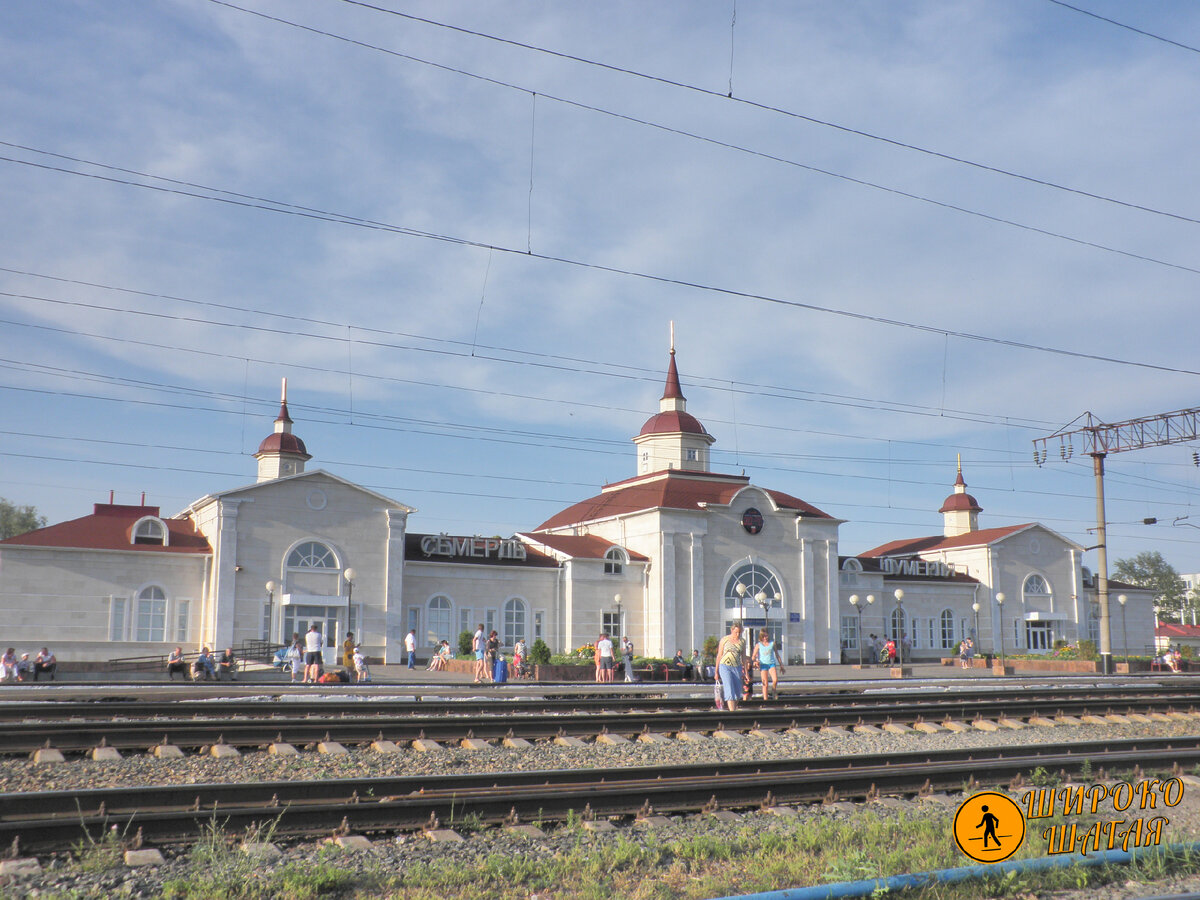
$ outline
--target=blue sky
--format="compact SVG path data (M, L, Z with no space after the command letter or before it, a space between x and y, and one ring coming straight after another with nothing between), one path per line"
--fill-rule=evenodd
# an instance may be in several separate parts
M96 501L149 502L172 514L200 495L254 480L253 450L270 429L285 375L295 427L319 465L418 508L413 530L492 534L526 530L635 469L631 437L658 407L672 319L688 407L715 435L714 466L801 497L842 519L842 553L939 530L958 455L986 527L1038 521L1087 546L1096 511L1088 457L1033 465L1030 443L1089 411L1110 422L1198 405L1196 354L1199 213L1200 7L1190 3L1080 0L1080 7L1185 46L1180 47L1047 1L746 3L644 2L593 4L287 0L128 2L8 1L0 24L0 410L0 494L59 520L85 514ZM1182 572L1200 571L1200 532L1169 524L1183 515L1200 525L1200 471L1185 445L1109 457L1110 560L1157 548Z

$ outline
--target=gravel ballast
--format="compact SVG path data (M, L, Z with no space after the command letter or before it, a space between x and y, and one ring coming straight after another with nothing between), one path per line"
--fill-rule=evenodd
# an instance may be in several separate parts
M161 760L142 754L104 763L75 757L59 764L39 764L23 759L0 759L0 792L57 791L156 784L235 783L261 781L564 769L671 765L689 763L897 753L920 750L1087 741L1109 738L1194 736L1196 727L1189 721L1141 725L1030 727L1015 731L920 734L836 734L808 731L724 740L606 745L589 743L580 749L539 742L526 749L509 749L494 744L478 752L449 747L439 752L380 754L354 747L345 756L326 756L307 748L290 759L250 750L231 760L190 754L179 760ZM547 828L545 838L531 838L494 827L466 833L462 843L432 843L424 835L374 836L370 852L338 854L337 866L352 872L395 871L423 860L471 864L497 854L533 858L564 853L581 843L611 840L611 835L585 833L580 828ZM64 857L43 857L41 875L15 878L0 886L2 896L107 896L156 897L164 881L187 874L189 849L167 847L162 867L83 872ZM814 817L848 817L861 813L820 807L801 808L796 819L783 819L747 811L736 821L723 824L705 816L674 817L662 830L626 821L617 823L620 836L634 842L702 834L719 837L727 829L731 834L753 820L757 829L795 830ZM1174 842L1200 840L1200 787L1188 787L1184 802L1173 809L1165 839ZM281 844L282 857L259 863L264 872L319 855L319 843ZM1076 895L1113 900L1147 894L1144 886L1111 885ZM958 798L949 805L922 804L922 815L946 817L948 829ZM1171 891L1200 888L1199 877L1173 879ZM877 815L897 814L881 804L870 804ZM986 772L975 776L986 785Z

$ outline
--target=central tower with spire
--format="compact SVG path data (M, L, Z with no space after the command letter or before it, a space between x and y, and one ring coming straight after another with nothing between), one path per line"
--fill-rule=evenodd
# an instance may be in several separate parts
M686 412L686 400L682 393L675 359L674 330L672 322L669 362L664 392L660 400L660 411L646 421L638 435L633 440L637 449L637 475L643 475L658 471L673 469L701 472L710 472L709 448L716 441L694 416Z
M283 378L282 383L281 407L275 423L273 432L262 441L255 456L258 461L258 470L257 481L261 482L298 474L304 471L304 464L312 457L307 452L303 441L292 432L293 421L288 413L287 400L287 379Z

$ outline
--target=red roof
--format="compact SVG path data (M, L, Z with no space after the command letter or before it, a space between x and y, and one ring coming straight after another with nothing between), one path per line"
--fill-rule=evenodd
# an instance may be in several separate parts
M111 504L95 504L93 514L42 528L0 541L4 545L9 545L108 550L121 550L154 553L212 553L206 538L197 532L191 519L161 519L158 507ZM168 532L168 545L132 543L132 529L137 522L146 517L160 518Z
M675 358L675 352L673 347L670 352L670 357L667 375L663 394L661 399L675 399L684 400L681 389Z
M1196 625L1174 624L1164 622L1160 622L1156 629L1156 636L1160 637L1177 638L1185 638L1200 639L1200 626Z
M528 536L528 540L534 541L573 558L590 559L603 559L608 552L617 545L597 535L560 535L537 534ZM648 557L625 548L619 547L632 561L646 561Z
M685 433L707 435L706 431L697 418L685 411L670 410L655 414L647 420L640 430L639 435Z
M700 510L703 504L728 505L738 492L749 485L748 477L668 470L606 486L600 495L575 504L538 526L536 532L657 508ZM804 501L779 491L764 490L778 507L815 517L828 518L832 517Z
M952 537L947 537L940 535L896 540L857 555L861 557L902 556L937 550L988 545L1032 526L1034 522L1019 525L979 530Z
M268 435L261 443L255 455L276 452L302 455L307 459L311 459L302 440L290 432L281 432Z
M982 510L977 501L972 495L965 493L955 493L948 496L938 512L943 513L954 511L981 512Z

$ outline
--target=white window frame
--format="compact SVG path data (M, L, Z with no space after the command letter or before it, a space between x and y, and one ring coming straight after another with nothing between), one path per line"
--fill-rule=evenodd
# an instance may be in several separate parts
M955 643L954 612L948 608L941 611L939 618L939 623L940 645L940 649L952 649Z
M528 605L521 597L510 597L504 603L501 616L502 626L499 631L502 645L508 647L515 646L517 640L526 638L528 627ZM516 613L519 613L519 622Z
M137 594L132 605L132 634L135 642L152 643L159 643L167 641L168 606L169 602L166 591L159 584L151 584L142 588ZM161 624L156 630L154 620L161 616ZM150 623L143 631L143 617Z
M146 516L136 522L130 532L130 541L131 545L169 546L169 531L163 521L155 516ZM139 541L139 538L146 538L148 539Z
M111 595L109 610L109 642L123 642L127 641L129 619L128 612L130 604L128 597Z
M452 634L438 635L435 630L436 620L444 618L447 633L452 631L454 622L454 604L451 598L443 593L439 593L429 598L426 604L427 614L426 619L427 623L426 638L428 646L435 647L439 646L442 639L452 642L452 646L457 646L457 633ZM434 601L445 601L444 608L439 604L435 611Z

